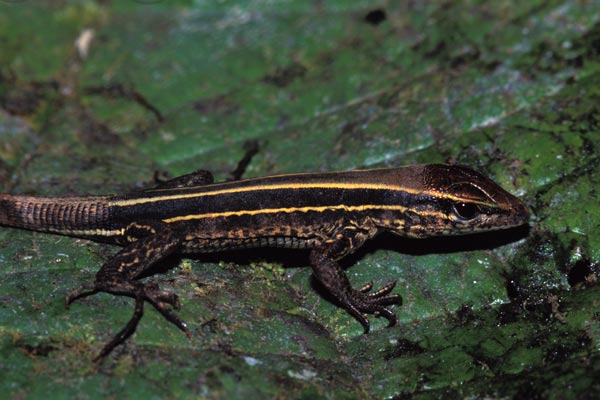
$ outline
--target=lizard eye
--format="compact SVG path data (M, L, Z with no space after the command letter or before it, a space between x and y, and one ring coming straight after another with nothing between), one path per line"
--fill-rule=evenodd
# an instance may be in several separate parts
M473 219L478 216L481 212L480 208L478 205L470 203L461 202L453 205L453 211L456 216L460 219L465 220L469 220Z
M452 212L459 220L468 221L473 219L485 212L479 202L489 203L495 203L495 201L483 190L475 184L468 182L459 182L450 186L450 188L457 197L461 197L467 201L457 202L452 205ZM468 201L473 199L473 202Z

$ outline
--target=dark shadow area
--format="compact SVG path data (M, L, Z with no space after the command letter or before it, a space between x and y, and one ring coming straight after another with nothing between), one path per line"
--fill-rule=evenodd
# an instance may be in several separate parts
M389 233L384 233L369 241L353 254L346 257L341 261L344 266L353 264L357 262L367 254L380 250L386 250L414 256L430 254L444 254L462 252L491 249L511 243L526 237L529 233L530 227L526 225L524 226L498 231L459 236L443 236L420 239L405 238Z
M377 8L379 9L374 9L368 12L363 18L365 22L371 25L375 26L379 25L384 22L387 18L387 14L385 10L386 9Z

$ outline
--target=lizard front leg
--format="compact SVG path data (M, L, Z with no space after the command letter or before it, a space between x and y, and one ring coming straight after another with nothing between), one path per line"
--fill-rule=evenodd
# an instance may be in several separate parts
M383 316L389 320L388 327L395 325L397 316L386 306L393 305L401 305L402 299L400 295L390 293L397 283L393 281L374 292L370 292L373 286L371 281L357 290L352 287L344 271L337 261L346 255L351 253L363 244L366 239L373 236L374 232L364 231L353 226L349 226L344 228L332 239L311 251L310 260L314 275L319 281L333 296L346 311L362 324L365 333L369 333L370 325L365 314L373 314L377 316Z
M178 250L180 241L176 234L166 225L160 225L160 227L148 227L148 232L154 232L134 242L120 251L103 265L98 272L93 285L81 287L70 293L66 299L67 306L74 301L101 292L105 292L120 296L127 296L135 299L135 306L133 316L122 330L117 333L103 348L95 360L103 358L135 332L137 326L143 315L144 302L148 302L167 319L190 337L191 335L187 326L167 305L175 309L179 309L178 297L172 293L160 290L156 283L142 283L136 280L153 265ZM136 224L136 229L140 229L139 224Z

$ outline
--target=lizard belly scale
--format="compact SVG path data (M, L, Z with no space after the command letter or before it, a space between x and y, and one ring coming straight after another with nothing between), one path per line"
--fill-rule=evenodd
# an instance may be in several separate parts
M303 212L298 215L283 213L275 215L249 215L225 218L217 218L204 220L193 230L185 228L186 224L180 225L187 234L182 239L182 253L217 252L230 250L266 247L301 249L314 248L323 242L329 235L326 228L321 225L312 225L298 217L307 217Z
M183 221L168 223L174 231L181 232L181 253L210 253L230 250L266 247L297 249L307 249L317 247L331 237L333 232L344 223L338 212L303 212L279 212L271 214L248 214L223 217L211 217L193 221Z
M191 240L186 240L182 245L182 253L208 253L226 251L266 247L296 249L303 249L312 248L318 245L320 241L316 239L301 239L296 237L282 236L273 236L269 237L263 236L264 237L242 238L229 238L209 239L195 238Z

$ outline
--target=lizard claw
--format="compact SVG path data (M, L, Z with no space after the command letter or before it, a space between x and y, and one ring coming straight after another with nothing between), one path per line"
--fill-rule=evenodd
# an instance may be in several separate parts
M389 294L395 286L396 282L394 281L372 293L368 293L372 288L372 282L370 282L358 290L353 290L349 296L344 300L342 300L342 306L363 326L365 335L370 329L370 323L364 314L372 314L378 317L382 316L389 321L387 326L391 327L395 325L397 321L395 313L385 306L402 305L402 296L395 294L391 295Z

